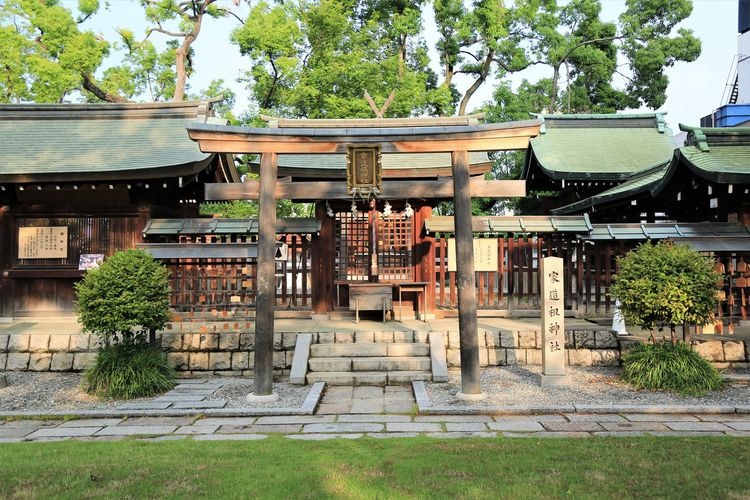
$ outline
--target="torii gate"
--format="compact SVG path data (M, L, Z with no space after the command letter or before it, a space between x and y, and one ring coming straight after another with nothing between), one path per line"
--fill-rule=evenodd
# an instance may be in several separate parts
M213 153L261 154L260 180L241 184L206 184L206 200L258 199L260 203L258 243L258 270L256 312L256 336L254 364L254 398L271 399L277 397L272 390L274 313L274 258L275 252L276 198L304 198L313 193L321 199L350 199L344 183L322 182L277 183L278 154L317 154L346 153L348 146L379 146L382 153L451 153L452 181L441 180L412 182L408 187L403 181L384 182L380 196L393 198L404 192L409 193L404 197L434 196L437 191L453 194L456 248L461 372L462 391L456 395L460 399L479 399L483 397L479 382L479 358L476 297L471 220L471 197L522 197L526 195L525 181L470 181L469 151L519 150L527 148L530 138L538 135L541 121L533 120L496 124L476 125L476 117L461 117L410 119L305 120L274 120L269 128L257 128L191 123L186 126L190 138L198 142L202 152Z

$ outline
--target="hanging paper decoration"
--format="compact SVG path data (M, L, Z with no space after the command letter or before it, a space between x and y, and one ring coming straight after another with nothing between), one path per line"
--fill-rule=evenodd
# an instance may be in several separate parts
M383 217L389 217L392 213L392 207L389 202L390 201L386 200L383 211L382 213Z
M358 213L358 211L357 206L355 201L353 199L351 207L351 212L355 217Z
M413 216L414 212L413 208L411 206L407 200L404 211L404 215L406 218L410 218Z
M328 200L326 200L326 213L330 218L334 218L335 215L330 206Z

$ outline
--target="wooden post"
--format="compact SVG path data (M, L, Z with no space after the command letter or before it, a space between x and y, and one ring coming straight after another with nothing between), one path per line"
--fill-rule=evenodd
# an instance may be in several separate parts
M456 246L456 281L458 292L461 380L462 390L455 396L459 399L476 400L486 397L481 391L479 380L479 352L477 322L477 304L473 252L473 242L469 164L468 151L453 151L452 156L452 167L454 187L454 222Z
M275 188L277 173L277 153L265 153L261 155L260 172L260 202L258 243L256 317L254 363L254 393L247 398L252 399L273 396L273 348L275 292L275 251L276 211Z
M0 318L11 318L13 313L13 279L7 276L12 265L13 247L14 240L13 233L15 229L14 218L9 205L2 204L0 207Z
M422 235L422 231L425 220L431 218L432 212L432 207L425 205L419 209L419 224L415 226L415 236L414 240L417 244L416 261L417 263L415 281L430 282L422 298L425 302L424 310L426 314L435 314L436 294L436 239L434 234Z
M334 270L335 240L335 221L326 214L326 208L324 202L317 202L316 207L316 219L321 221L321 228L318 236L313 236L311 248L311 257L312 267L311 271L312 287L312 308L313 314L325 314L334 308L334 288L333 284Z

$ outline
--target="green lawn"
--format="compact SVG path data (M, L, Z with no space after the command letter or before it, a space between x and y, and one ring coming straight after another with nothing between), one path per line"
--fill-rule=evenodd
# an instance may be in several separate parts
M574 498L670 497L675 498L750 498L750 439L722 437L691 438L483 439L438 439L421 438L340 440L302 443L277 436L261 441L206 442L186 441L161 442L130 441L93 443L70 441L50 443L0 444L0 498L95 497L138 498L148 497L285 498L407 498L412 497L435 498L479 497L494 498L547 498L567 496Z

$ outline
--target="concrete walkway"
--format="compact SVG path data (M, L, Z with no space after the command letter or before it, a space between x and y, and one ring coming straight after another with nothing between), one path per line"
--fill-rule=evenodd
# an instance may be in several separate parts
M492 438L505 437L548 438L552 437L579 438L602 436L615 436L626 437L647 435L668 436L735 436L750 437L750 414L565 414L518 416L460 415L415 416L399 414L357 414L238 417L156 417L110 418L67 420L26 420L0 421L0 443L54 441L72 439L90 441L107 441L123 439L171 440L182 439L205 440L261 440L273 434L284 434L288 439L317 440L341 438L356 439L364 437L385 438L412 437L420 435L439 438L476 437Z

